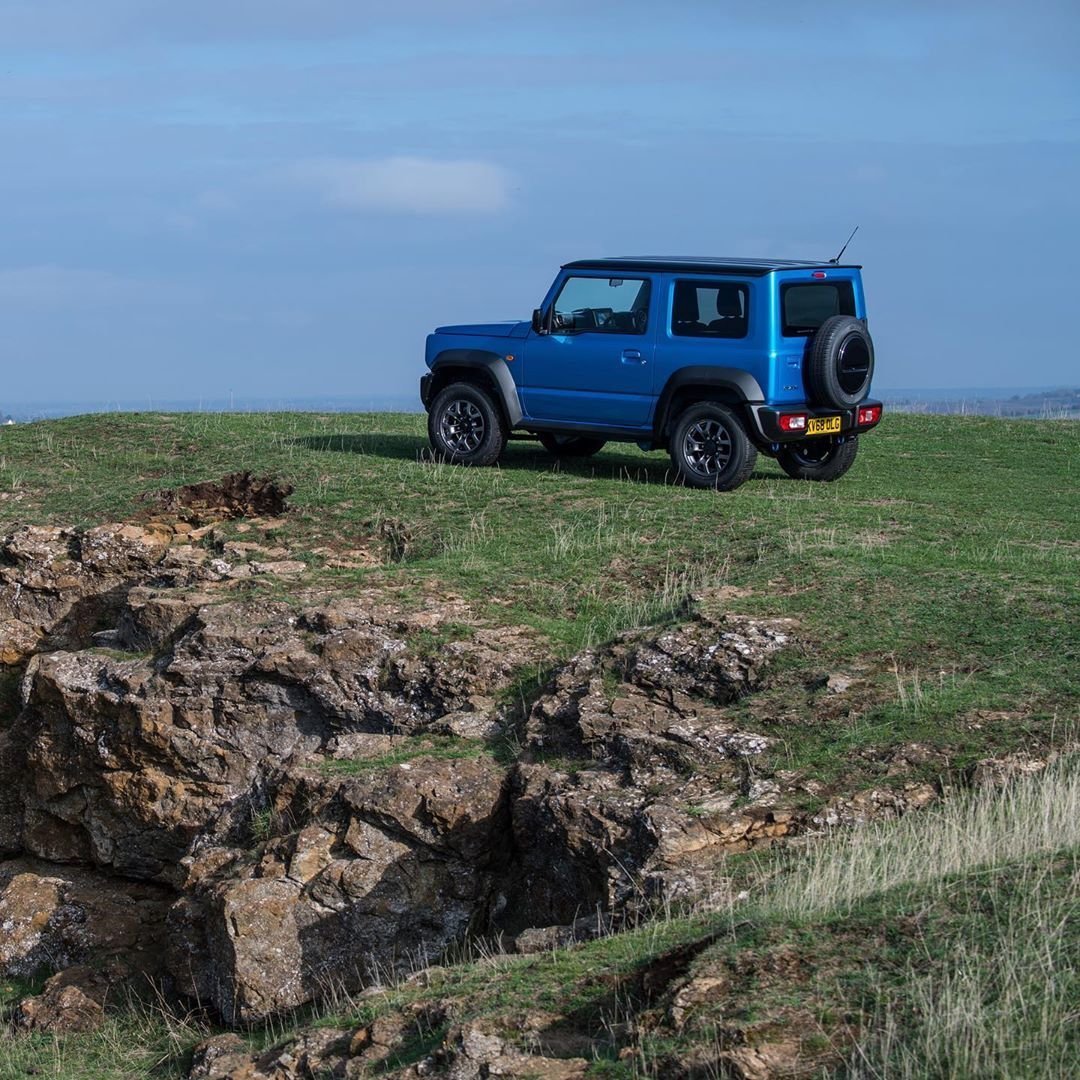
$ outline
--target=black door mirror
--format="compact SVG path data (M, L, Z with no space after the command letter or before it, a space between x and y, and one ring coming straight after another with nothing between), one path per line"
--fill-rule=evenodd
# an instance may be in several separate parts
M542 334L546 332L544 327L543 312L539 309L534 309L532 315L532 328L535 333Z

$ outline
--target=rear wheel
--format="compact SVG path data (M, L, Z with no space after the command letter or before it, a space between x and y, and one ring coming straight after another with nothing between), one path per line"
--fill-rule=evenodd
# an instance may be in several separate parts
M539 440L544 449L558 458L582 458L591 456L600 451L606 445L606 440L592 437L560 434L549 432L541 432L539 436Z
M738 417L727 407L716 402L699 402L689 406L678 418L672 431L669 450L676 474L688 486L726 491L735 489L748 479L756 463L757 453Z
M435 397L428 418L429 441L437 457L457 463L476 465L491 465L498 459L505 447L507 439L506 429L501 413L491 398L484 390L470 383L458 382L447 386Z
M777 461L788 476L797 479L826 482L836 480L848 471L856 458L858 446L856 438L851 438L842 443L837 443L826 440L810 440L785 446L777 454Z

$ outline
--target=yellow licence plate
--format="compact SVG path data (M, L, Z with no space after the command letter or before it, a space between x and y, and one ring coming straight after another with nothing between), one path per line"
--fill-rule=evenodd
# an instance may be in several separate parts
M812 418L808 419L806 435L811 436L839 433L841 429L841 415L828 417Z

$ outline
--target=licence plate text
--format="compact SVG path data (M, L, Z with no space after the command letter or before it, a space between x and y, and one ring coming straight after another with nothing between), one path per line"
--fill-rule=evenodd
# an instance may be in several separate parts
M841 429L841 415L828 417L812 418L808 419L806 434L809 436L839 433Z

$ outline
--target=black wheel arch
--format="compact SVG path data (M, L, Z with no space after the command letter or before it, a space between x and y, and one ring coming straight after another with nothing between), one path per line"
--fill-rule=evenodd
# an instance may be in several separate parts
M449 349L439 354L431 366L431 381L426 391L427 399L424 403L427 407L445 386L457 381L470 382L488 391L501 409L508 426L513 427L520 423L522 414L516 386L506 361L501 355L487 350L469 349Z
M654 416L654 440L659 444L665 443L680 412L695 401L714 400L735 408L740 415L747 419L744 406L764 402L765 398L760 386L754 376L742 369L701 365L682 368L672 374L660 394ZM753 433L754 427L748 423L749 432Z

